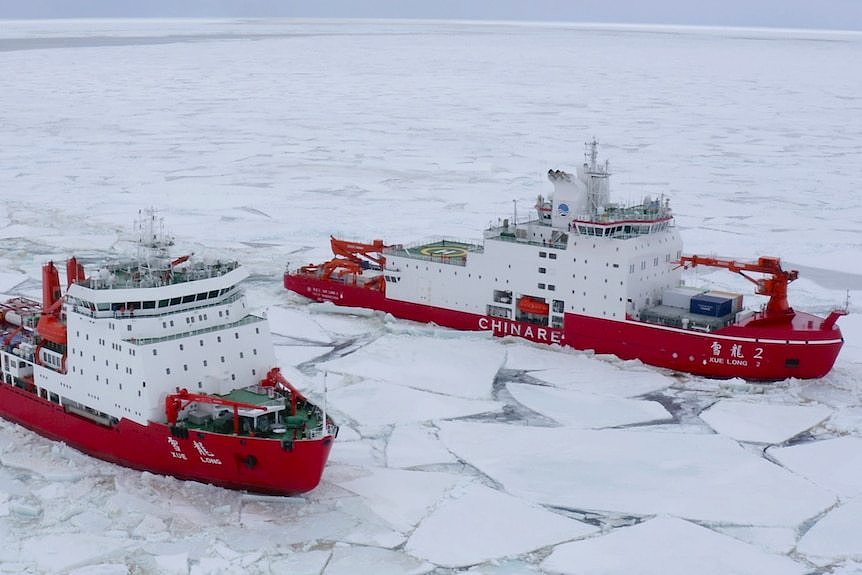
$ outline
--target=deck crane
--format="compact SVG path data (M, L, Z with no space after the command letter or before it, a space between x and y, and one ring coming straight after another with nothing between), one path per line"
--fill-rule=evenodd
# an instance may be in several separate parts
M168 424L172 426L176 424L180 411L192 403L202 403L233 408L233 428L234 434L240 434L239 408L248 409L265 410L267 408L257 405L230 400L210 395L193 393L184 388L178 390L176 393L167 395L165 399L165 404L166 416Z
M758 258L757 262L740 262L733 260L694 255L680 257L679 264L684 268L692 268L700 265L727 269L740 275L756 285L756 293L770 298L766 306L765 314L766 318L775 320L782 319L791 320L795 314L787 299L788 284L798 278L798 270L784 270L781 266L780 258L766 256ZM745 272L765 274L771 277L757 278L750 276Z
M331 235L331 248L335 257L319 266L313 265L305 266L301 269L308 273L319 272L324 280L330 280L333 276L340 278L352 274L357 277L365 270L374 270L379 271L385 269L386 259L382 253L385 246L382 240L375 240L371 243L365 243L340 240ZM383 291L386 287L383 275L372 278L363 284L365 288Z

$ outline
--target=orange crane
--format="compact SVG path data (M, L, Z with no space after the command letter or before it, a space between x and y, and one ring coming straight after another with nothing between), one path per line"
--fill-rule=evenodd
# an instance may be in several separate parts
M382 240L375 240L370 244L340 240L331 235L331 248L335 257L342 257L361 265L365 262L369 261L381 267L385 267L385 257L381 254L385 246Z
M363 270L371 268L381 270L385 267L386 260L382 253L385 246L382 240L375 240L371 243L364 243L341 240L331 236L331 248L335 257L319 266L313 265L302 267L301 271L312 274L319 274L322 279L327 280L331 279L333 275L340 279L350 275L356 276L361 275ZM364 284L365 288L383 291L385 286L385 279L381 276L373 278Z
M798 278L798 270L782 270L780 258L767 256L759 257L756 263L748 262L738 262L733 260L693 255L681 257L679 263L684 269L701 265L727 269L740 275L756 285L756 293L770 297L766 307L766 316L770 318L791 318L796 314L790 306L787 299L788 284ZM754 278L744 272L749 272L765 274L771 276L764 278Z

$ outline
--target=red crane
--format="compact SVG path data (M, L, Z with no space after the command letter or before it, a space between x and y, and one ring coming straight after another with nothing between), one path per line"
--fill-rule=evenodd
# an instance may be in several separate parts
M167 395L165 402L166 415L168 424L172 425L176 424L180 411L191 403L204 403L229 407L233 408L233 420L234 434L239 434L240 430L240 426L238 408L255 409L266 411L265 407L257 405L234 401L210 395L190 393L187 389L183 388L176 393Z
M281 373L280 368L274 367L269 371L264 379L259 383L264 387L272 387L289 392L291 400L291 415L296 415L297 405L298 400L306 401L305 396L294 387Z
M748 262L739 262L732 260L693 255L681 257L679 263L684 268L694 267L701 265L727 269L740 275L756 285L756 293L770 297L766 307L766 316L772 318L792 318L795 313L789 304L787 298L788 284L798 278L798 270L782 270L780 258L774 257L759 257L756 263ZM754 278L744 272L762 273L771 277Z
M336 257L342 257L361 265L364 262L372 262L381 267L385 267L385 258L382 254L384 247L383 241L378 239L369 244L340 240L331 235L331 249Z

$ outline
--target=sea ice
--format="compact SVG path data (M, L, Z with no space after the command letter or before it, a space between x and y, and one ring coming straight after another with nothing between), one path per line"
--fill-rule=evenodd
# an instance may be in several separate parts
M507 388L515 400L534 411L551 418L565 426L581 428L593 428L612 427L673 419L661 404L656 402L622 398L528 384L508 383Z
M601 575L613 573L660 573L668 575L782 575L803 574L809 571L807 567L787 557L769 553L750 545L687 521L670 516L659 516L634 526L617 528L608 534L563 544L556 547L549 557L542 562L542 567L546 572L570 575Z
M701 413L700 417L716 431L740 441L775 444L781 443L825 421L833 413L830 408L819 405L785 405L745 399L725 399L717 402Z
M118 563L105 563L103 564L91 565L77 568L68 572L68 575L129 575L130 571L128 566Z
M443 502L420 524L406 544L406 551L441 566L453 568L462 567L500 558L518 555L553 544L585 536L597 530L593 527L548 511L517 498L481 485L475 484L466 487L459 493L452 493L449 499Z
M402 532L408 532L433 509L435 505L454 485L463 480L460 476L444 473L371 468L367 470L365 476L337 483L341 486L361 496L372 510L395 528Z
M770 447L766 453L785 467L820 486L831 490L843 498L851 498L862 495L862 437L841 437L837 438L806 442L788 447Z
M359 573L373 573L377 575L422 575L435 569L432 564L410 557L402 553L389 550L370 547L338 547L333 550L332 556L321 575L355 575Z
M561 353L550 350L534 350L534 357L544 357L543 366L529 370L529 375L539 380L560 388L590 393L628 397L635 397L662 390L672 385L674 381L665 375L651 368L646 368L638 362L631 364L619 362L611 362L586 353ZM522 365L536 365L535 361L519 350L511 361L507 361L507 367ZM556 360L552 354L559 356ZM509 353L511 358L511 346Z
M103 562L104 560L122 557L128 549L135 545L131 540L109 537L86 533L44 533L24 539L21 544L19 561L34 561L38 568L46 572L56 573L84 566L89 563Z
M317 368L332 371L348 373L393 384L451 396L473 399L490 399L493 380L504 361L504 350L490 341L459 340L456 346L453 341L426 337L411 337L400 335L385 335L350 355L321 364Z
M305 310L288 308L277 306L270 306L266 312L271 331L276 334L286 335L294 339L326 344L332 343L332 336L311 317Z
M29 279L27 275L14 272L0 272L0 295L8 292L20 284Z
M471 399L466 399L461 396L452 396L376 381L366 381L337 389L329 392L329 400L335 408L352 415L353 420L361 425L374 426L411 423L459 417L481 413L498 411L503 406L499 402Z
M274 348L277 365L282 366L298 366L328 353L334 348L330 347L309 345L277 345Z
M570 428L544 428L468 422L439 422L440 438L453 452L497 481L511 494L544 504L574 509L646 515L668 513L695 520L746 525L794 526L830 507L835 501L831 494L743 449L735 442L720 436L625 430L581 430Z
M800 540L796 550L818 564L828 564L833 562L837 559L848 559L862 562L862 539L859 535L862 530L862 497L857 497L831 510L810 528Z
M419 424L396 425L392 430L386 446L386 458L387 466L397 468L406 468L443 463L452 463L457 460L438 439L435 428Z
M327 550L311 550L309 551L292 553L286 556L279 557L269 562L269 571L274 575L278 574L301 575L320 575L331 557L331 552Z

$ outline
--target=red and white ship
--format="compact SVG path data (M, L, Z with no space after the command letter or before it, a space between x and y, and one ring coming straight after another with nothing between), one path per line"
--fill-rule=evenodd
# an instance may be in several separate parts
M543 343L565 345L684 372L716 378L738 377L759 381L822 377L830 371L844 342L836 321L847 310L836 309L825 318L791 309L787 299L787 286L799 274L783 269L778 258L762 257L753 263L682 254L682 245L667 198L646 199L640 204L627 206L610 202L608 165L597 163L597 143L588 144L585 162L575 175L556 170L548 171L555 192L536 202L537 215L524 222L505 220L485 231L483 242L469 242L444 238L408 245L386 245L380 239L368 244L331 239L335 258L321 265L309 265L284 273L284 287L311 299L347 306L381 310L397 317L465 330L488 330L499 336L512 335ZM770 299L757 311L743 308L742 295L683 287L682 268L711 265L737 273L755 283L755 292Z
M274 368L274 355L268 321L249 312L240 283L248 274L235 262L203 262L186 256L171 261L167 249L171 242L154 214L149 213L141 226L140 247L135 259L107 265L89 278L74 257L67 262L67 290L62 297L58 269L50 262L43 267L43 302L15 298L0 305L0 416L99 458L133 468L227 487L271 494L297 494L313 489L320 481L337 429L321 408L311 403Z

